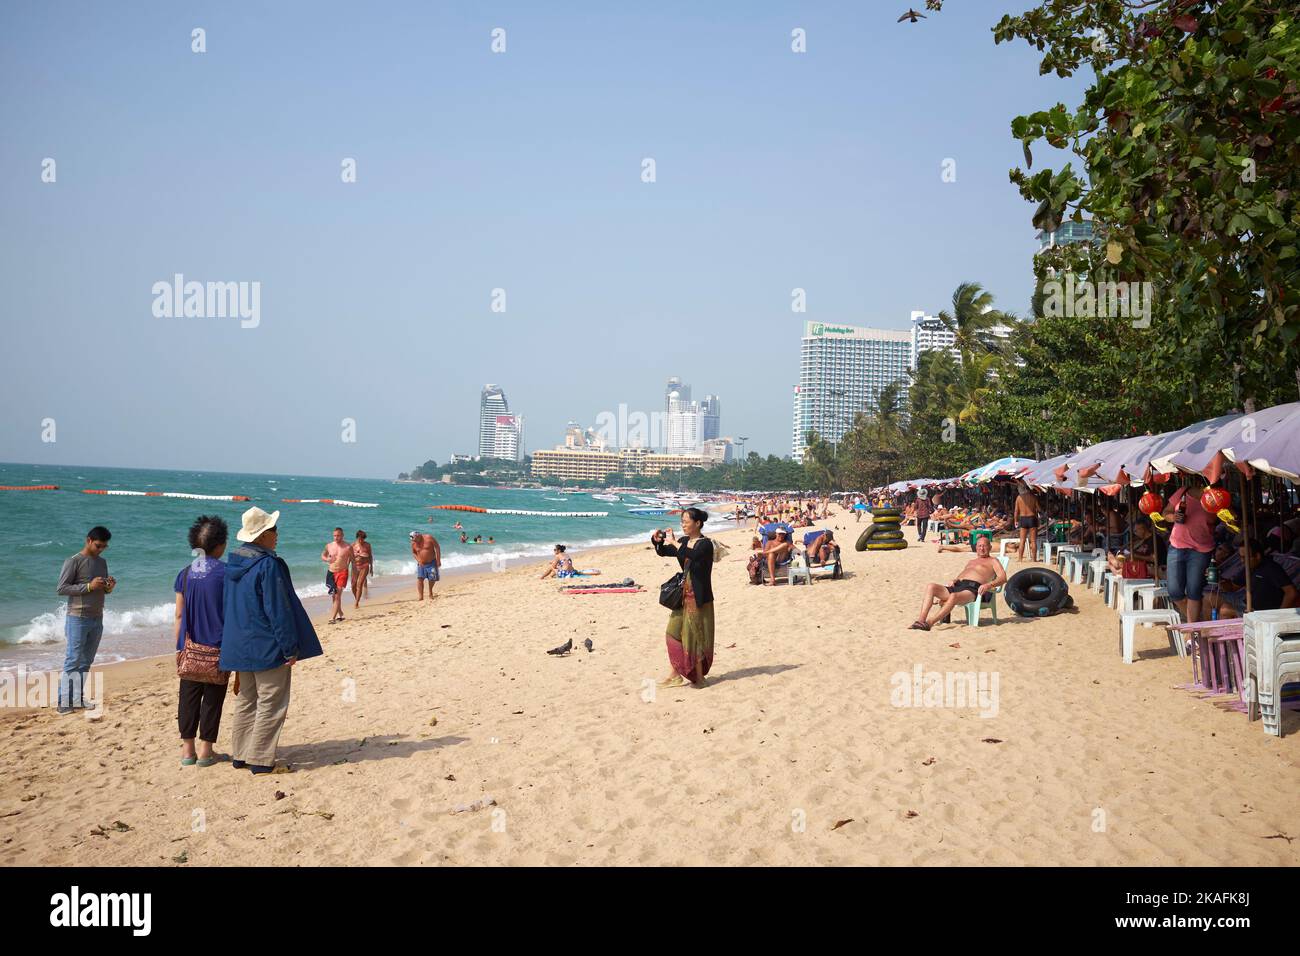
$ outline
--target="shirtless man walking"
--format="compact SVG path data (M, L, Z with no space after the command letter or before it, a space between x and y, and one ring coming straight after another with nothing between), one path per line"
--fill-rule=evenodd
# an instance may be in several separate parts
M353 552L351 546L345 542L343 529L336 527L333 532L333 540L325 545L321 555L321 560L327 562L326 587L332 598L332 616L328 623L332 624L344 620L341 608L342 594L348 583L349 572L353 562Z
M429 598L432 602L434 585L439 579L439 570L441 559L439 544L433 535L412 531L409 536L411 541L411 550L417 564L417 587L419 600L424 601L424 581L428 581Z
M1006 583L1006 575L1000 561L991 556L991 544L987 536L980 536L976 543L976 556L968 562L958 577L949 585L933 583L926 585L921 612L916 621L910 625L911 629L927 631L958 607L980 599L990 590ZM941 605L937 612L931 609L937 600Z
M1020 484L1013 515L1019 533L1018 554L1019 561L1032 560L1037 558L1037 534L1039 523L1039 502L1023 480ZM1030 547L1026 552L1026 539L1028 535Z

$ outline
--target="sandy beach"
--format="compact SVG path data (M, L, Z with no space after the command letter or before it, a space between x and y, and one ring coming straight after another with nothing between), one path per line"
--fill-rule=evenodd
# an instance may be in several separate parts
M0 863L11 865L734 864L1019 864L1292 865L1299 864L1300 718L1286 713L1280 741L1221 704L1187 691L1191 666L1172 655L1158 630L1139 631L1137 663L1120 661L1117 618L1093 592L1074 587L1079 612L1030 622L1002 610L1000 626L943 625L928 634L910 630L924 580L952 580L967 558L914 545L899 553L845 553L846 579L761 589L745 582L748 531L716 535L733 549L715 569L717 652L706 689L649 690L667 669L658 586L676 567L641 544L584 552L580 563L603 568L603 582L629 576L648 588L641 594L570 596L529 566L443 581L433 604L402 600L374 603L339 626L317 626L327 654L298 667L279 757L293 772L256 777L225 765L179 767L174 666L168 658L117 665L105 671L105 709L98 721L31 710L0 713ZM974 672L996 682L995 707L897 706L920 672ZM576 652L558 659L544 652L572 637ZM849 546L858 527L842 515L835 522Z

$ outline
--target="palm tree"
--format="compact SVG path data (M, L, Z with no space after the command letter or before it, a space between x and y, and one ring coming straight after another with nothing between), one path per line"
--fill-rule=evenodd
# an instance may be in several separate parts
M998 325L1012 325L1015 321L1014 317L993 308L994 296L982 288L979 283L963 282L955 290L952 297L951 311L941 310L938 316L948 330L954 334L956 347L964 361L966 356L984 353L1002 353L1004 343L991 331Z
M806 437L807 444L804 453L804 470L806 479L814 490L828 492L836 489L838 481L838 471L835 448L815 431L810 430Z

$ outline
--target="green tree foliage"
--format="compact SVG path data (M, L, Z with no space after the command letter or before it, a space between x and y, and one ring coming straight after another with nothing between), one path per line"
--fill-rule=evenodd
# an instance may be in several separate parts
M1039 72L1068 76L1087 68L1093 80L1074 109L1062 104L1013 119L1010 130L1023 143L1026 168L1010 175L1024 197L1038 204L1033 224L1046 229L1089 212L1105 233L1105 263L1119 281L1150 282L1161 304L1140 350L1190 366L1200 379L1218 380L1227 366L1241 400L1261 405L1295 398L1300 327L1300 205L1300 27L1294 0L1079 0L1069 3L1044 0L1020 16L1005 15L994 29L996 43L1022 39L1043 53ZM1084 171L1043 169L1031 175L1033 145L1040 141L1074 152Z

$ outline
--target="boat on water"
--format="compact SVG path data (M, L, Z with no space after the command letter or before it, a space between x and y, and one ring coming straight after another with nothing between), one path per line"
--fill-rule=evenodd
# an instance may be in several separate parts
M590 496L594 499L609 502L621 503L621 499L618 495L594 493Z

